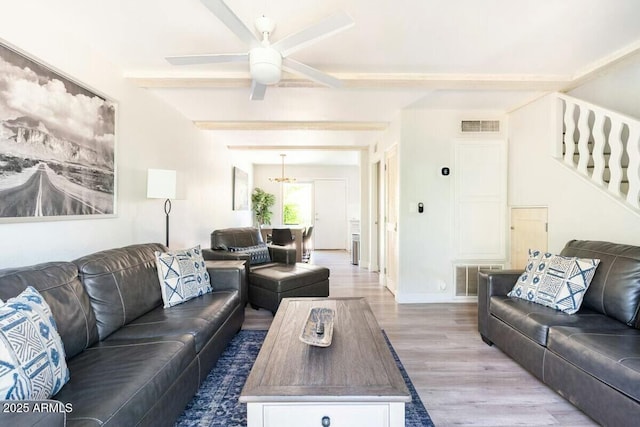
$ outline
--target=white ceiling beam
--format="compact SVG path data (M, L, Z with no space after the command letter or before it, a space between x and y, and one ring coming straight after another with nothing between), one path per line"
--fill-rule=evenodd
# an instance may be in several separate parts
M251 151L319 151L365 151L369 149L369 145L291 145L229 145L226 147L230 150Z
M611 72L621 66L640 59L640 40L639 40L591 64L576 74L566 86L562 88L561 92L566 92L576 88L590 81L603 76Z
M280 131L303 130L338 131L384 131L388 126L389 122L361 121L193 121L196 127L203 130L231 130L254 131Z
M516 75L456 74L393 73L332 73L331 75L342 81L344 89L439 89L443 90L466 89L491 90L518 90L555 91L569 84L571 80L568 76ZM139 87L150 88L239 88L250 87L251 79L245 74L225 75L215 76L162 75L154 76L128 76L130 80ZM275 87L281 87L305 88L326 87L309 80L286 76Z

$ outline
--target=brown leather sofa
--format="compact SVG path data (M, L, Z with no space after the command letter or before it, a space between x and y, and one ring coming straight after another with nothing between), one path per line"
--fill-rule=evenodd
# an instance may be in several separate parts
M154 251L167 251L164 246L157 244L143 244L98 252L70 262L52 262L27 267L0 270L0 299L6 300L17 295L30 285L38 289L50 307L65 349L70 379L45 407L50 411L0 412L0 425L32 425L61 426L70 426L172 426L234 335L240 329L244 319L244 296L246 275L243 263L206 263L214 291L169 308L164 308L155 262Z
M275 313L282 299L288 297L327 297L329 293L329 278L330 272L328 268L304 263L296 263L296 255L295 248L267 245L270 260L266 262L253 260L249 252L249 248L265 245L259 229L252 227L241 227L216 230L211 233L211 249L202 249L203 258L211 260L226 260L233 259L246 261L248 281L248 299L253 308L265 308Z
M600 424L619 427L638 425L640 418L640 268L640 247L607 242L574 240L567 243L560 255L601 259L600 263L585 296L580 310L575 314L569 315L541 305L507 296L522 271L487 271L479 273L478 328L482 338L489 345L494 344L543 382L560 394Z

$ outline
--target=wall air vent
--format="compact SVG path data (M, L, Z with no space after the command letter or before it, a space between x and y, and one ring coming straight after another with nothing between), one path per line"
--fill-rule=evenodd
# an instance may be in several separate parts
M481 270L502 270L504 265L498 264L459 264L454 266L454 274L455 292L456 296L477 296L478 289L478 272Z
M500 120L461 120L461 132L466 133L495 133L500 132Z

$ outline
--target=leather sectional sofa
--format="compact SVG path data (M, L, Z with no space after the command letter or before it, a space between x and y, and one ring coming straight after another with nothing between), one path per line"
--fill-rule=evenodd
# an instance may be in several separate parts
M248 281L248 299L253 308L265 308L275 313L282 299L288 297L327 297L329 293L329 269L321 266L303 263L296 263L296 248L283 247L265 244L259 229L252 227L239 227L216 230L211 233L211 249L202 249L203 258L211 260L242 260L246 261ZM262 257L255 257L253 250L267 250L269 256L267 261Z
M494 344L542 381L600 424L619 427L640 425L640 259L640 247L606 242L573 240L567 243L560 255L601 260L578 312L574 314L568 314L521 299L506 296L522 272L512 271L490 271L480 272L478 298L478 328L482 338L488 344Z
M64 346L70 379L47 406L22 406L26 411L18 413L19 406L6 406L17 410L0 411L0 425L63 425L66 417L66 426L166 426L173 425L227 345L243 324L246 299L246 277L244 263L238 262L206 263L213 291L169 308L164 308L155 261L155 251L167 251L164 246L157 244L143 244L98 252L71 262L51 262L28 267L0 270L0 298L5 301L17 295L30 285L36 288L50 307ZM33 411L44 407L52 411Z

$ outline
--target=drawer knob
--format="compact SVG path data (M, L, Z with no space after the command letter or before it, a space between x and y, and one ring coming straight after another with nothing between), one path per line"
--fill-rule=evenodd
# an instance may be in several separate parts
M331 423L330 417L326 416L324 416L321 421L323 427L329 427Z

